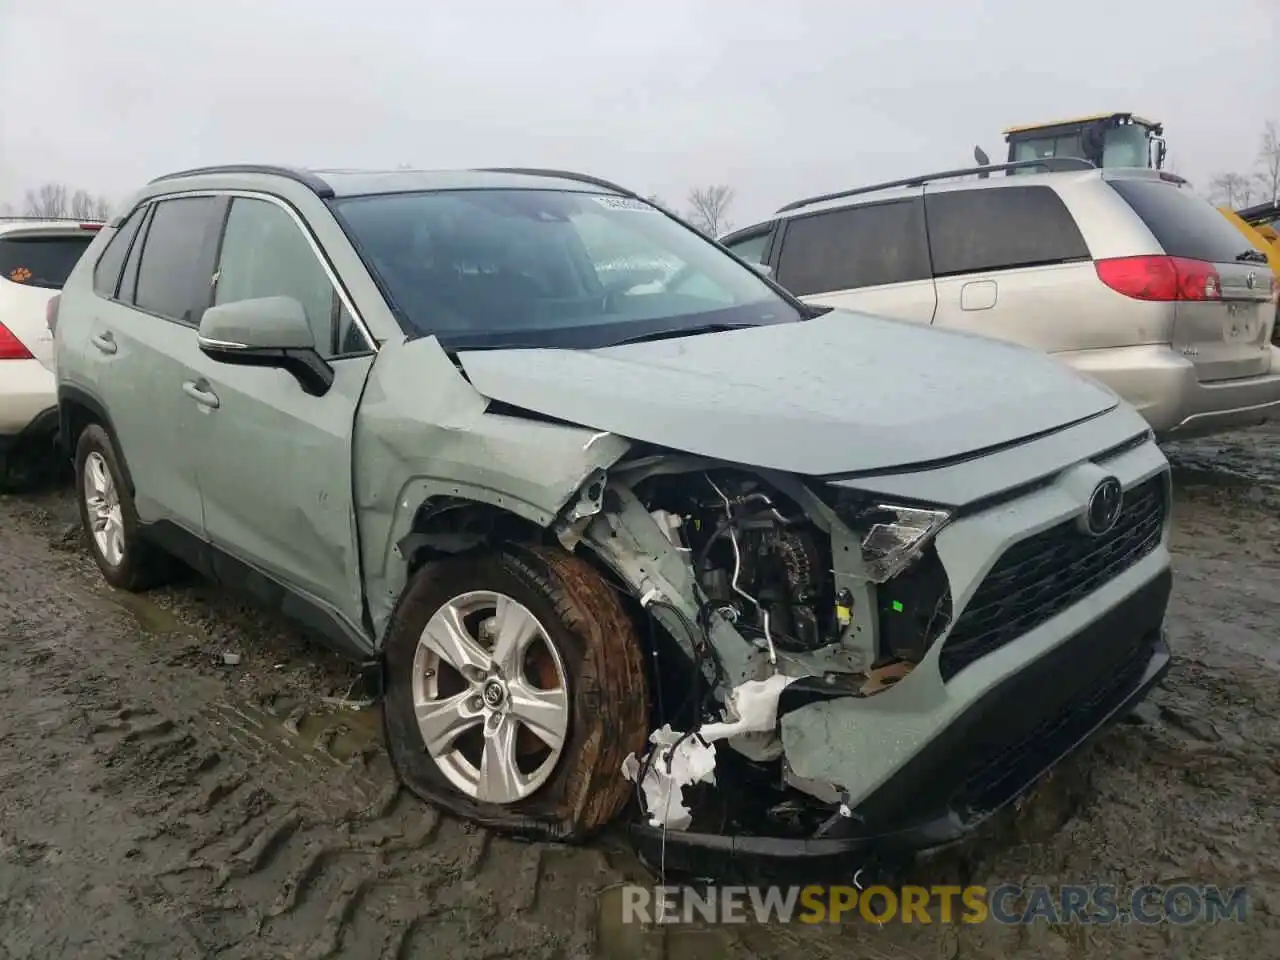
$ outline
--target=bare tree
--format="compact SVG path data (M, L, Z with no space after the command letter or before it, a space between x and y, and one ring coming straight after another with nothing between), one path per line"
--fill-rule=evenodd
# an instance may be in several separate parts
M691 190L687 201L690 207L688 218L691 224L709 236L718 237L731 227L731 223L726 214L735 197L733 189L725 184L696 187Z
M25 212L27 216L52 218L65 217L68 211L68 190L64 184L45 183L34 191L27 190L25 200Z
M1225 173L1217 176L1211 181L1211 188L1216 201L1233 209L1247 205L1251 194L1249 178L1237 173Z
M1263 133L1257 162L1259 169L1255 177L1263 192L1273 203L1280 200L1280 125L1274 119L1266 123Z
M83 190L78 190L71 196L69 216L84 220L105 220L109 218L111 207L111 203L105 196L93 195Z
M82 189L78 189L71 196L69 203L69 215L74 218L85 220L106 220L109 214L111 204L107 198L100 196L95 196Z

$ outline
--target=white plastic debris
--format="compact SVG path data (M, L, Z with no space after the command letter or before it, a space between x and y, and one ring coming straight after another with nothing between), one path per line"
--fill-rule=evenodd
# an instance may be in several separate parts
M746 681L731 692L727 706L730 713L736 715L738 719L726 722L704 725L699 732L703 740L710 742L749 733L772 732L776 729L779 697L784 689L797 678L774 674L764 681Z
M241 660L241 656L239 653L231 652L224 652L221 657L224 665L229 666L235 666L240 664Z
M643 780L640 785L651 825L676 830L688 829L693 816L683 801L683 787L700 782L715 783L715 741L748 734L765 733L772 734L776 730L778 702L781 693L795 678L776 674L763 681L746 681L731 692L727 708L734 720L705 725L694 735L674 732L668 724L653 732L649 739L654 746L647 764L631 753L622 764L623 775L634 783L644 766Z
M715 747L703 742L696 736L676 732L667 724L652 733L649 740L655 746L647 766L632 753L625 759L621 769L626 779L636 782L644 765L643 781L640 785L651 825L676 830L686 830L692 821L691 811L684 805L683 790L685 786L701 782L714 783Z

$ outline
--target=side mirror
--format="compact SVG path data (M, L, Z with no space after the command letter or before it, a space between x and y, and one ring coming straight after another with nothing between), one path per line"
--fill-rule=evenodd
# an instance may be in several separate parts
M768 264L751 262L750 265L756 272L765 277L772 277L773 273L772 268Z
M292 374L306 393L317 396L326 394L334 380L333 368L317 353L315 339L301 303L290 297L277 296L244 300L211 307L203 313L198 332L198 345L202 352L216 361L232 365L281 368Z
M983 149L979 146L975 145L973 153L976 163L980 166L988 166L990 162L989 157ZM989 173L984 172L977 175L981 179L985 179L989 177Z

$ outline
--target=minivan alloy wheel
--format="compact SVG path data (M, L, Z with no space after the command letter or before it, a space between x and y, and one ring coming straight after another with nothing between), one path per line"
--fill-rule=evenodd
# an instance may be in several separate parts
M112 566L119 566L125 555L125 538L122 510L117 489L110 470L101 454L95 451L87 456L84 463L83 495L91 525L91 532L98 550L106 562Z
M421 633L414 656L412 694L415 715L425 748L449 782L466 796L482 803L509 804L530 796L548 781L557 765L569 731L570 693L564 661L543 624L527 607L501 591L475 590L452 597L435 611Z

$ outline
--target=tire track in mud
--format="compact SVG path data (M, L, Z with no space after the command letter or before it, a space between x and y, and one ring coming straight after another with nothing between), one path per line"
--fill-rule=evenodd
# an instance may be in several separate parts
M11 714L0 736L27 761L21 771L5 763L0 782L40 779L47 799L54 765L79 771L64 789L107 800L105 818L124 828L80 840L101 859L130 862L128 889L114 891L115 905L165 917L166 944L177 930L192 955L417 957L440 951L456 957L585 957L594 954L595 912L578 909L583 893L593 906L598 889L623 878L600 850L518 843L440 816L397 787L379 751L356 751L353 765L325 749L339 734L323 728L312 740L288 733L287 720L227 696L221 684L164 664L165 652L141 645L106 588L74 589L82 563L49 551L47 539L6 524L0 572L7 589L0 599L0 658L7 698L47 705L38 720ZM20 817L0 829L11 858L36 857L45 841L24 847L20 836L45 826ZM128 956L173 956L171 945L148 954L131 943ZM46 741L54 731L72 744L51 752ZM47 942L37 956L58 956ZM21 956L20 943L0 943Z
M123 946L102 956L159 957L212 955L243 958L352 957L564 958L665 956L668 934L601 919L601 904L620 915L617 902L600 894L630 879L647 880L629 854L608 838L586 847L516 841L441 815L398 786L379 743L380 728L368 714L320 716L291 702L229 693L225 681L184 667L187 655L168 646L192 630L145 608L147 598L116 593L101 583L91 560L34 525L21 519L0 524L0 668L11 680L2 689L16 701L52 690L65 700L51 728L74 743L79 778L56 791L110 799L102 818L111 827L76 839L99 860L130 865L111 879L110 908ZM26 949L7 940L0 912L0 953L43 958L97 955L80 945L61 953L52 926L34 933ZM718 931L694 940L727 950L740 940L732 932ZM21 718L0 718L0 735L8 744ZM48 797L54 775L42 767L39 792ZM136 622L145 620L156 632L140 636ZM41 755L49 745L32 741L30 755ZM156 925L165 932L148 941L146 931ZM15 835L34 827L27 821L15 824ZM808 949L815 960L834 954Z

